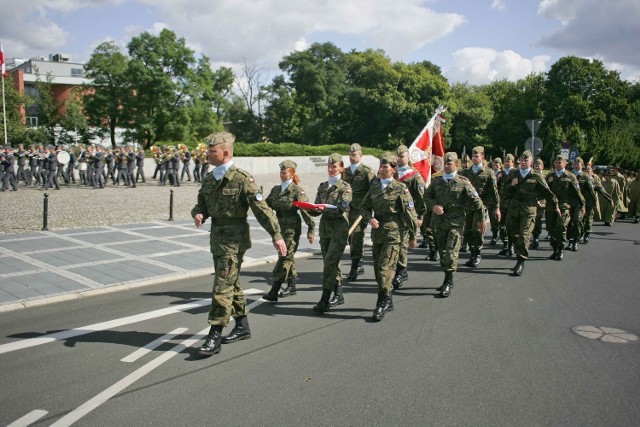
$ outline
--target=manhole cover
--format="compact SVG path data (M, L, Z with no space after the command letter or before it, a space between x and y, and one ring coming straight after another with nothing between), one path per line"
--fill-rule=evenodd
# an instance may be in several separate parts
M575 326L570 329L576 335L589 339L610 343L633 343L638 342L639 339L637 335L620 329L600 326Z

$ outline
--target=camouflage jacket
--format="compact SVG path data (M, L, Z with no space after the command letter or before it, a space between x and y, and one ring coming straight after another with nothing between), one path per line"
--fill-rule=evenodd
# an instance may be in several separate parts
M558 201L556 197L541 174L531 170L523 179L518 168L514 168L504 179L505 180L500 195L502 200L508 200L508 209L516 209L521 207L534 208L538 208L538 199L545 199L547 203L547 208L554 210L558 207Z
M425 192L425 200L427 207L431 212L436 205L442 205L445 212L441 215L432 214L431 223L432 227L456 227L463 228L465 221L465 210L473 212L475 222L483 221L483 212L484 206L477 192L468 179L456 173L456 176L447 182L442 175L433 179L430 185Z
M597 205L597 198L594 181L592 177L586 173L582 172L577 175L577 179L580 191L585 201L585 206L589 208L595 208Z
M290 224L294 225L300 222L300 214L308 227L308 234L314 234L315 222L308 211L300 209L292 205L292 202L299 201L308 202L308 197L302 188L293 182L283 191L281 191L281 185L277 185L273 187L269 195L266 199L267 205L275 211L279 222L283 228Z
M490 209L494 209L500 206L500 197L498 192L497 181L494 171L486 167L479 170L476 174L471 167L470 167L461 171L460 174L468 179L476 190L486 208Z
M369 222L373 216L379 221L379 227L372 229L371 235L373 243L378 243L386 240L392 243L400 243L402 234L405 229L409 234L409 240L415 240L417 225L417 219L414 201L408 188L401 182L393 180L383 190L381 180L376 180L363 200L359 213L363 216L363 221ZM370 213L373 209L374 214Z
M345 167L345 176L344 181L351 186L352 193L352 198L351 205L358 209L367 192L369 191L374 174L372 170L367 166L362 163L356 168L355 172L351 172L351 168L349 166Z
M409 166L406 171L402 176L399 176L399 181L407 186L414 202L416 212L418 219L422 219L426 212L426 207L424 199L425 184L421 174L413 167Z
M578 205L582 207L585 205L585 200L580 191L579 185L575 175L571 172L565 171L558 177L554 170L546 175L546 181L549 187L558 200L558 204L561 209L569 209L574 206Z

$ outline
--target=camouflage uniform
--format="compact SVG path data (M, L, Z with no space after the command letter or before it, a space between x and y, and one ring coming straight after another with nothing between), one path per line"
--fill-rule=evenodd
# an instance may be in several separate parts
M293 182L282 192L281 185L274 186L266 199L266 203L276 212L277 217L283 238L287 247L287 254L279 257L272 274L274 282L283 282L297 278L297 273L295 269L295 254L300 241L301 231L301 215L308 228L308 234L314 234L315 222L307 210L301 210L294 206L292 206L292 202L297 201L307 202L308 198L303 189L298 185Z
M227 325L232 317L246 316L248 312L246 301L240 283L239 276L244 254L251 247L250 230L247 220L247 214L249 207L261 225L271 236L274 241L282 239L277 219L263 198L261 191L249 173L232 165L218 183L211 173L206 176L198 193L197 203L191 211L192 218L201 213L204 220L211 217L210 247L213 257L215 268L211 311L208 320L211 325Z
M538 199L538 208L536 212L536 215L534 227L532 233L533 240L530 246L532 248L539 248L539 237L542 232L543 217L545 217L546 207L546 201L543 197L542 199ZM537 173L542 173L542 161L538 158L535 163L539 164L540 171L536 170Z
M348 213L348 217L349 227L351 227L360 214L359 208L365 195L369 191L374 174L370 168L362 163L360 163L353 173L350 166L345 167L345 182L351 186L352 194L352 200L350 203L351 208ZM361 221L355 228L349 237L350 255L352 262L352 270L354 270L357 278L357 268L362 266L362 259L364 255L364 238L367 225L366 221ZM352 144L349 151L361 151L361 146L358 144ZM351 277L352 281L355 277Z
M532 169L526 176L522 177L519 168L515 168L506 176L501 194L505 199L509 199L507 225L519 263L523 263L528 257L528 246L531 233L534 226L538 205L538 200L544 198L547 203L547 208L557 209L557 200L547 184L543 176ZM523 153L522 157L532 157L528 150Z
M378 286L378 296L377 309L384 300L389 299L388 304L393 305L390 299L393 289L393 281L399 256L403 242L416 241L417 220L414 202L406 185L392 179L390 183L383 188L383 180L376 180L362 202L360 212L367 223L374 217L379 223L378 228L373 228L371 235L373 245L372 252L375 275ZM381 162L391 163L395 167L395 155L386 154L381 157ZM389 305L387 309L382 311L380 315L389 310ZM375 216L371 215L373 210Z
M500 205L500 201L495 174L490 168L482 167L475 173L472 166L468 168L460 171L460 175L466 177L470 182L477 192L485 208L485 214L496 210ZM464 238L469 244L471 255L468 266L476 266L480 258L480 253L483 247L483 236L482 231L478 230L472 214L468 214L465 219L464 234ZM484 147L473 147L473 154L478 153L484 155Z
M436 243L440 256L440 264L445 272L452 275L457 270L458 260L458 255L462 240L462 235L465 222L465 211L472 215L476 223L483 220L483 211L484 207L478 194L468 179L457 174L447 182L443 176L435 178L425 192L425 200L428 210L432 211L436 205L441 205L444 211L442 215L432 214L431 225L435 232ZM450 152L445 154L445 162L458 158L455 152Z
M503 193L503 190L507 181L507 175L517 169L517 167L512 167L510 171L502 170L496 175L498 188L501 202L500 205L501 216L500 225L500 237L503 243L503 248L499 253L499 255L504 255L511 256L513 253L513 246L514 242L510 239L510 233L508 221L508 210L510 205L509 200L509 194ZM507 154L505 160L510 160L515 161L513 154Z
M603 191L601 185L597 186L591 175L586 171L578 171L574 169L577 179L580 191L585 201L585 212L580 225L580 233L583 239L583 243L588 243L590 234L592 230L592 225L595 212L598 206L597 191ZM583 163L582 159L578 158L574 161L574 164L578 163L582 164Z
M582 210L585 204L585 200L580 192L578 182L574 174L565 170L563 170L559 176L553 171L547 174L546 181L549 187L556 197L561 213L560 218L552 212L549 212L547 216L547 225L550 235L551 245L556 255L554 259L563 258L557 253L562 253L568 240L570 243L570 249L575 251L574 244L580 235L580 226L582 214ZM559 155L555 160L564 159Z

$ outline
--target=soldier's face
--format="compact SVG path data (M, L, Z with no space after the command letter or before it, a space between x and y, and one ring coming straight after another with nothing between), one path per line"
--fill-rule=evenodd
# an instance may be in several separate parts
M543 165L539 163L536 163L533 167L536 172L541 172L543 168Z
M282 182L289 181L287 180L292 179L292 175L289 169L287 168L285 169L280 170L280 178Z
M207 158L209 163L214 166L219 166L224 164L227 155L227 151L224 148L224 144L218 144L208 148L207 153Z
M532 159L529 157L523 158L525 157L521 158L520 157L520 161L519 165L521 169L527 169L531 168L532 163Z
M400 168L401 167L408 165L409 158L409 154L408 151L397 156L397 164Z
M362 152L358 150L358 151L351 152L349 153L349 157L351 164L355 164L359 163L362 158Z
M484 157L480 154L473 154L472 156L472 160L473 164L477 166L482 164L483 158Z
M512 168L514 164L512 160L505 160L505 163L504 164L506 169Z
M328 169L328 175L332 177L336 176L340 174L344 171L344 167L339 163L329 163L327 167Z
M444 172L448 174L453 172L457 171L458 167L457 166L457 162L455 161L448 161L444 162Z
M493 170L495 171L499 171L501 167L501 164L499 163L494 163L493 166Z
M554 163L555 170L560 171L565 169L566 163L564 160L555 160Z
M390 163L383 163L385 164L380 164L378 173L380 178L385 179L391 178L396 170Z
M573 163L573 169L579 171L583 170L582 169L582 164L579 162L575 162L577 163Z

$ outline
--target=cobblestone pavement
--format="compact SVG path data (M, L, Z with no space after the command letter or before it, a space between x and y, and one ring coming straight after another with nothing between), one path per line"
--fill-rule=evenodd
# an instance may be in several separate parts
M40 187L30 187L20 184L17 192L8 191L0 193L0 233L26 233L43 230L43 218L44 194L48 194L48 230L103 226L116 226L120 224L133 224L156 221L165 221L169 219L170 209L170 194L173 189L173 220L191 220L190 212L196 201L199 184L185 181L180 187L160 186L157 181L151 179L144 183L139 183L136 188L108 185L103 189L94 189L90 187L74 185L61 185L61 190L50 189L46 192ZM303 178L301 184L313 202L318 185L327 178L325 174L314 174ZM263 187L265 193L280 181L278 173L274 174L255 176L256 182Z

